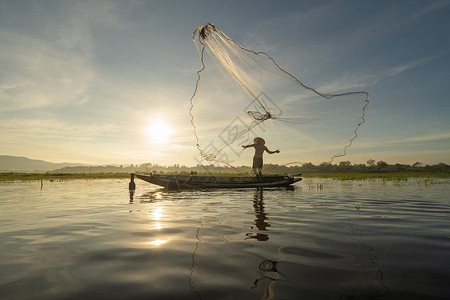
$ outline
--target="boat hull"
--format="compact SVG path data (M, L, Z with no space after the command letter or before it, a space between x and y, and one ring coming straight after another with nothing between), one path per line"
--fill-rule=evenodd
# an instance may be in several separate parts
M299 177L287 176L264 176L260 179L253 177L241 177L219 176L188 176L166 175L161 175L157 174L151 175L131 174L134 176L144 181L170 189L176 189L195 188L199 189L206 188L247 188L270 187L287 187L303 179Z

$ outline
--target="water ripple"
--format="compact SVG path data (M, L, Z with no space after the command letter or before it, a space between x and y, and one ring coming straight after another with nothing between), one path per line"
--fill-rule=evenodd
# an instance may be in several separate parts
M410 184L401 186L379 181L349 182L309 179L294 189L253 189L190 191L166 191L152 185L139 184L133 199L129 200L128 180L78 180L63 182L45 182L43 190L36 182L0 184L0 294L6 299L84 299L97 298L120 299L300 299L400 299L442 299L450 297L447 284L450 274L444 263L450 259L450 211L448 182L432 186Z

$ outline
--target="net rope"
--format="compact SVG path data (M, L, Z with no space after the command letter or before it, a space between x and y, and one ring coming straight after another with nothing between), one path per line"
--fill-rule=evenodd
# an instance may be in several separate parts
M228 161L219 159L219 154L232 144L244 137L249 140L249 134L252 129L269 120L274 120L289 123L298 123L307 122L307 118L295 117L281 117L271 110L261 97L265 92L261 85L256 83L256 73L250 70L261 70L268 73L277 78L290 81L299 87L325 100L330 100L341 97L357 95L362 97L362 106L359 119L353 126L353 134L347 140L339 152L331 156L330 162L337 158L347 155L347 151L354 143L361 127L365 123L367 110L370 100L368 93L364 91L348 91L340 93L323 93L303 83L287 71L280 67L276 61L265 52L257 52L243 47L229 37L213 24L208 23L195 29L192 38L199 52L201 67L197 72L197 78L194 91L190 101L190 115L196 142L196 146L202 159L211 162L216 162L232 166ZM201 87L208 67L205 62L205 54L206 50L217 61L221 68L231 75L235 82L249 95L251 100L257 103L256 107L262 111L248 110L247 114L251 119L245 130L242 130L232 138L224 142L222 146L207 152L201 144L198 123L199 118L195 111L197 106L197 98L201 97ZM292 161L284 165L294 164Z

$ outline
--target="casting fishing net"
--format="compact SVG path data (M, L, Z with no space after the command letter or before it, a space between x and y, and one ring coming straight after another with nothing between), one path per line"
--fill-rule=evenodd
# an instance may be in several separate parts
M293 162L297 163L314 161L325 162L345 155L357 136L359 128L363 124L369 99L368 94L363 91L320 91L303 83L281 67L266 53L252 51L241 46L212 24L207 24L197 28L193 34L193 40L199 52L201 64L194 93L191 99L190 114L199 153L198 162L219 163L229 165L248 165L253 152L240 146L253 143L254 137L263 137L269 150L281 149L281 153L266 158L265 162L283 165Z

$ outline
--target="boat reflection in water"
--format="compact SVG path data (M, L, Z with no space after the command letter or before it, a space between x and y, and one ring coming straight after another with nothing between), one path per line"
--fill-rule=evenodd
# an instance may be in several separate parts
M136 191L136 185L134 181L134 174L131 174L131 179L129 185L129 195L130 203L132 203L134 199L135 189Z

